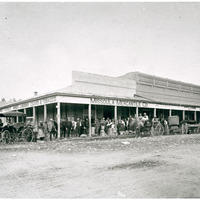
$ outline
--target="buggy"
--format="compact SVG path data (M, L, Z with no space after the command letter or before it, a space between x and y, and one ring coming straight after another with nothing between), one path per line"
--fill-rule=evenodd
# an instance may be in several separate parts
M25 119L26 114L16 111L9 111L11 112L1 113L0 112L0 117L2 117L7 119L7 122L5 123L1 123L0 126L0 140L4 145L10 143L14 143L19 141L22 140L28 141L28 139L32 134L32 130L28 127L25 124ZM16 123L12 123L13 116L14 117L24 117L24 122Z
M171 135L176 134L180 134L182 132L180 127L178 126L180 125L179 122L179 116L170 116L168 117L169 131L170 136Z
M144 137L147 136L151 136L151 131L152 123L148 120L146 121L145 121L143 126L140 128L140 132L139 135Z
M200 133L198 132L200 132L200 124L198 123L194 120L184 120L182 121L181 122L182 134Z
M183 134L198 133L200 130L200 124L199 124L194 120L182 120L179 124L179 117L177 116L170 116L169 118L168 116L169 129L169 133L172 134Z
M150 132L151 130L151 135L153 136L157 136L165 134L164 133L164 128L159 119L160 118L154 118L154 120L152 120L152 124L151 128Z

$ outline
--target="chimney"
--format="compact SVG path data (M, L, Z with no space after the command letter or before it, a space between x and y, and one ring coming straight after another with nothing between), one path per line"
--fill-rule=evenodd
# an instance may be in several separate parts
M38 94L38 92L36 90L34 93L34 96L37 96Z

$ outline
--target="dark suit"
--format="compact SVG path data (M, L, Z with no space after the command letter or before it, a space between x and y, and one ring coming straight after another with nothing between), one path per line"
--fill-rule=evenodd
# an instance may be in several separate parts
M67 137L70 137L72 126L72 122L71 121L67 121L66 126L67 124Z
M66 120L62 120L61 123L61 137L64 137L65 139L66 135L67 121Z
M81 124L78 120L76 127L76 131L78 136L80 137L81 133Z
M86 122L84 121L82 121L82 127L81 127L83 135L84 134L86 134Z

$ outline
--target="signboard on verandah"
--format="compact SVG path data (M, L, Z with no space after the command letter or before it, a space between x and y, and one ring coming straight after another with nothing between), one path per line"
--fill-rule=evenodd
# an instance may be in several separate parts
M91 98L91 104L102 105L122 106L135 107L148 107L148 103L144 102L141 102L129 100L120 100L114 99L98 98Z

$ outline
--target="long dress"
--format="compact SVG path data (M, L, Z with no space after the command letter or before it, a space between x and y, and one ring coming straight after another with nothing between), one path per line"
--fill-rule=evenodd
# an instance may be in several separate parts
M38 129L38 138L44 138L45 137L44 130L43 132L44 127L43 126L39 126Z
M101 128L100 132L100 136L104 137L105 135L106 137L105 128L105 121L102 120L101 125L100 129Z
M112 130L111 125L112 127L112 122L110 122L107 124L108 130L107 134L109 135L112 135Z

